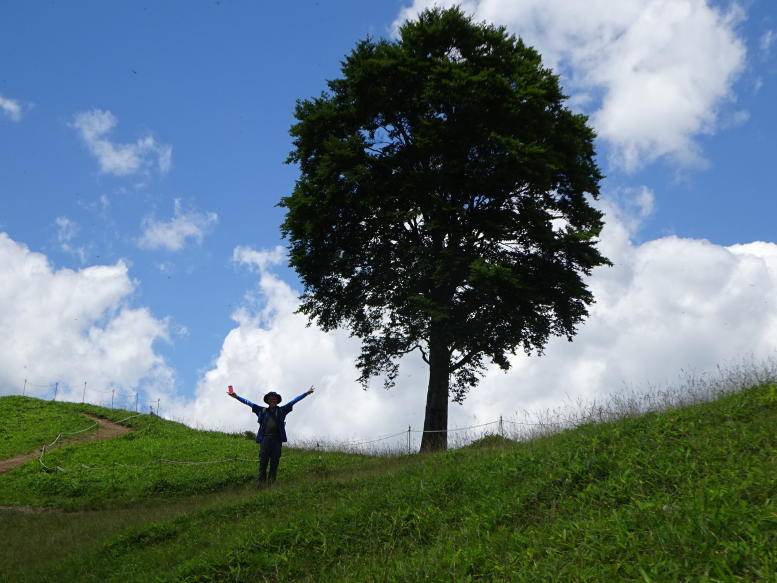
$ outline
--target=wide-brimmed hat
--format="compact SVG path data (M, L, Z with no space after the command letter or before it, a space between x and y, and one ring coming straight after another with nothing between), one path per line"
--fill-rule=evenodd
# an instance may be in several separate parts
M271 396L275 396L277 399L279 404L282 400L282 399L281 395L276 392L272 391L267 393L264 397L264 402L269 404L268 398Z

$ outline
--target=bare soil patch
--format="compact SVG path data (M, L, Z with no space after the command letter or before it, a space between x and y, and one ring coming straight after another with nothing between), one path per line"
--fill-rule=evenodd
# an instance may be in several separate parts
M86 435L71 437L64 437L57 442L50 450L63 444L68 444L115 438L130 431L130 428L115 423L86 413L80 413L98 424L97 432ZM39 457L42 451L43 445L32 453L14 456L0 461L0 475L22 465L32 459Z

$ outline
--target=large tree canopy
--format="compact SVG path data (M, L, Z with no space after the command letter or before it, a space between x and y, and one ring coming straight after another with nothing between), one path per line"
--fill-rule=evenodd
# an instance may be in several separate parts
M281 230L290 243L290 261L305 286L300 310L326 331L345 326L364 343L357 363L365 386L372 376L384 374L388 386L393 385L401 356L419 349L430 370L422 450L445 448L449 397L460 403L490 362L508 370L510 354L540 352L552 334L572 338L593 299L583 279L594 267L610 263L595 249L603 215L589 204L597 195L601 174L594 161L593 134L584 117L568 111L556 76L542 66L538 53L501 28L473 21L457 8L427 10L400 28L398 40L362 40L342 63L342 77L328 82L329 91L314 99L298 101L292 134L295 147L288 160L299 165L300 175L292 194L279 203L288 210Z

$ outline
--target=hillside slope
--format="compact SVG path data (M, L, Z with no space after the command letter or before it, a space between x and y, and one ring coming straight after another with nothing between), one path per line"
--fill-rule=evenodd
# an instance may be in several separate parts
M79 411L68 404L18 396L0 397L0 459L4 459L17 455L30 453L45 443L50 443L61 432L78 431L90 425ZM91 433L93 429L84 433Z
M1 541L11 536L7 527L43 548L43 530L55 541L66 528L83 534L61 543L72 550L47 560L47 552L0 567L11 581L512 581L777 581L777 387L754 387L710 403L598 425L590 425L526 443L505 443L497 438L460 450L430 455L383 459L290 450L282 462L281 483L259 493L250 487L252 464L231 466L234 479L213 479L204 487L195 467L185 468L161 488L158 475L146 474L152 486L126 488L95 471L63 476L20 469L0 477L0 504L28 499L23 489L53 480L33 496L35 503L77 507L79 487L95 512L0 513ZM148 420L150 431L134 431L135 441L151 452L151 442L175 432L159 420ZM246 439L218 434L208 437L226 450L255 448ZM76 461L91 444L62 451L61 466ZM106 532L98 540L89 538L96 527ZM181 434L196 442L196 433L184 428Z

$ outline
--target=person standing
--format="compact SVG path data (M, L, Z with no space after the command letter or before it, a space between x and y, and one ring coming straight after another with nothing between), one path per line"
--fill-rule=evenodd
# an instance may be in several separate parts
M260 406L240 396L229 386L227 395L250 407L257 416L259 427L257 432L256 441L259 445L259 462L258 483L260 487L274 483L277 476L277 472L282 450L282 444L287 441L285 426L285 416L293 410L294 404L314 392L313 385L304 393L298 396L283 406L279 406L282 400L281 395L273 391L267 393L263 399L267 407Z

